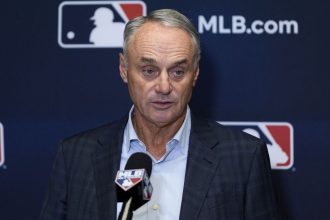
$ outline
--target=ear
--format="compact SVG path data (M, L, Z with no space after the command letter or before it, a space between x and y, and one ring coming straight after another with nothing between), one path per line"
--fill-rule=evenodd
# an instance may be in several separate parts
M123 53L120 53L119 56L119 65L120 75L124 83L127 83L128 82L127 77L127 70L125 65L125 61Z
M199 67L198 65L194 73L193 86L195 86L196 85L199 74Z

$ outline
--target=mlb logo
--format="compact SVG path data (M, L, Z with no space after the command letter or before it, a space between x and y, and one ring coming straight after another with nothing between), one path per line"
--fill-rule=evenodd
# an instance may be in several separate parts
M266 142L271 164L271 169L290 169L293 164L294 154L293 137L293 128L291 124L286 122L219 122L224 125L238 128L247 133L263 140Z
M146 6L144 2L140 1L66 1L59 4L58 15L58 44L63 48L121 48L123 44L123 33L125 25L128 21L138 16L146 15Z
M130 189L139 183L144 179L145 174L145 170L143 169L137 169L135 170L120 170L117 172L116 181L115 179L116 184L120 187L125 191L129 190Z
M4 137L3 126L0 122L0 167L4 164L5 160L4 151Z

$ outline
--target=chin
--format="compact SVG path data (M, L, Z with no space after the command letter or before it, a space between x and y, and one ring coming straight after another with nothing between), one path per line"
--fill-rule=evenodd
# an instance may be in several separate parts
M150 120L156 124L158 124L162 125L167 124L171 122L171 120L164 118L153 118Z
M164 114L159 114L159 113L153 117L150 118L152 122L156 123L154 124L164 125L169 124L175 121L176 119L175 117L171 115L171 116Z

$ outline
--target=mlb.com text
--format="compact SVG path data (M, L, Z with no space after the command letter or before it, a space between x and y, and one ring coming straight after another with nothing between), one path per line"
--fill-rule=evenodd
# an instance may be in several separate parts
M246 18L241 15L235 15L231 16L231 20L228 24L223 15L218 16L214 15L210 16L208 19L202 15L198 15L198 31L202 34L206 32L211 32L214 34L275 34L299 34L299 26L297 20L265 20L267 21L259 20L254 20L248 23Z

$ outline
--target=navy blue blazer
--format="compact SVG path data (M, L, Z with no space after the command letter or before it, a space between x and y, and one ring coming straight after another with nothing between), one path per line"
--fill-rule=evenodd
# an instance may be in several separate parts
M190 138L186 172L181 209L180 220L268 220L279 219L272 186L270 164L266 146L262 141L242 132L233 130L217 123L198 119L192 116L192 127ZM53 167L48 190L39 220L116 220L116 209L117 205L114 180L119 167L124 129L127 121L127 116L125 119L94 129L87 131L66 139L60 143Z

